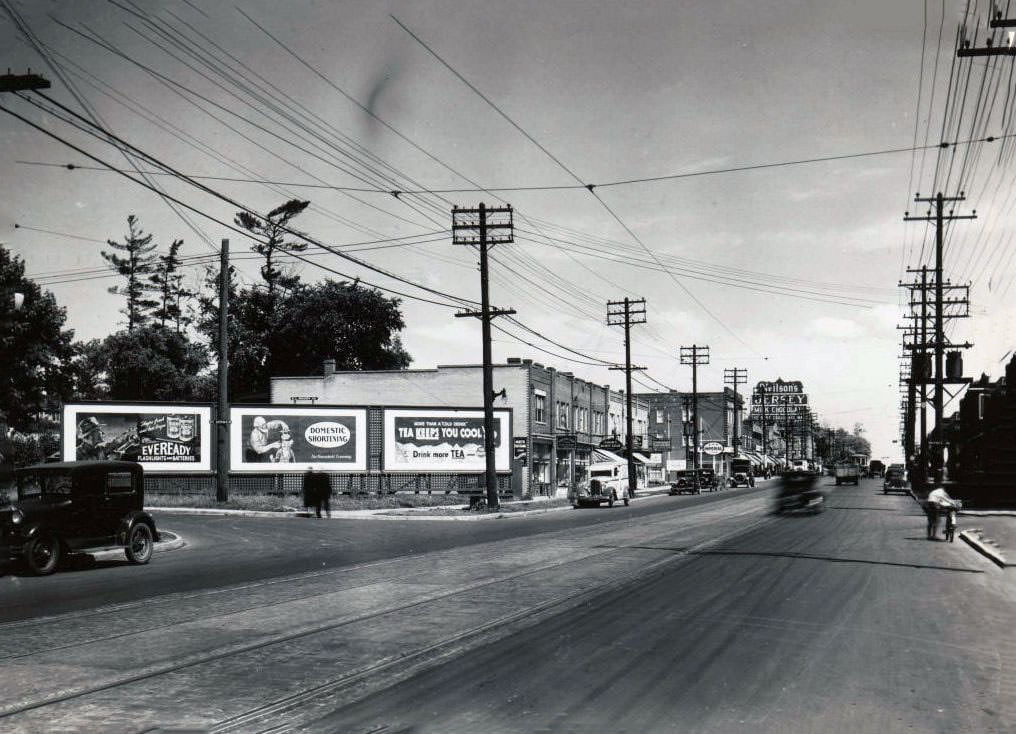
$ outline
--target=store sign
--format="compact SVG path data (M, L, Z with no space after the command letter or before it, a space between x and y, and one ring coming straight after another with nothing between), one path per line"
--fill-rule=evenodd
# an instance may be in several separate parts
M513 440L513 453L515 461L519 463L522 466L526 466L528 457L528 437L515 437Z
M641 435L632 436L632 443L633 449L639 450L643 447L643 438Z
M401 408L384 410L384 471L436 472L482 472L486 469L484 432L484 413L482 409ZM513 447L511 432L511 413L508 409L494 410L494 446L496 471L510 472Z
M774 381L758 382L755 388L755 392L769 394L803 394L803 385L801 381L794 381L786 382L781 379Z
M713 456L723 453L724 447L720 442L714 441L705 443L702 447L702 450L706 455Z
M751 401L753 406L803 406L808 404L808 395L799 393L791 394L770 394L754 393Z
M312 466L325 472L366 471L366 410L361 408L244 406L231 408L230 454L232 471L277 473L306 471Z
M602 440L599 445L599 448L608 451L618 451L623 449L624 447L623 443L616 437L609 437Z
M566 435L561 435L557 436L557 448L561 450L568 450L575 449L577 445L577 437L573 434Z
M684 471L687 467L687 460L683 459L667 459L666 466L667 471Z
M671 438L659 438L653 437L650 442L650 447L652 451L668 451L672 449Z
M96 459L133 461L143 464L145 472L211 472L211 407L202 405L168 404L132 404L112 403L69 403L64 405L62 417L63 459L69 461Z

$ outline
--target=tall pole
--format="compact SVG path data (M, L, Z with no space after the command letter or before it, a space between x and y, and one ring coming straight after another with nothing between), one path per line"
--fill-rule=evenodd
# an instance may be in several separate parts
M697 369L701 365L709 364L709 347L693 344L691 347L680 347L680 362L684 365L690 365L692 369L692 396L694 467L697 470L701 468L700 444L700 433L698 411ZM696 484L698 481L698 471L696 471Z
M217 482L216 497L219 502L227 502L229 493L229 427L228 368L228 310L229 288L229 240L224 238L221 242L220 257L218 339L218 403L217 430Z
M488 246L495 244L513 243L512 207L488 208L481 202L477 209L467 209L453 208L452 217L453 243L478 246L480 257L481 295L481 310L455 313L455 317L477 317L481 319L482 333L484 437L486 499L488 508L499 509L499 500L496 467L496 450L493 405L494 398L490 322L495 316L515 314L514 309L491 309L489 302L488 261ZM508 436L500 436L501 442L508 441Z
M724 383L732 385L734 393L734 418L732 430L734 455L737 456L740 446L740 410L738 406L738 384L747 384L747 369L736 368L724 369Z
M944 222L949 221L976 218L976 210L969 215L955 215L951 209L946 216L944 209L945 202L961 202L965 200L965 194L961 191L958 197L945 197L940 191L933 197L925 197L915 196L915 202L934 204L934 214L922 217L912 217L905 213L904 221L926 221L935 223L936 233L935 264L935 325L934 352L935 360L934 383L935 387L933 399L937 440L930 446L934 481L937 486L942 483L944 476L944 389L947 379L944 373L944 353L946 345L944 330L945 315L943 298L944 284ZM927 341L920 345L922 350L927 350ZM926 452L922 451L922 456L928 456ZM926 318L921 325L926 324Z
M920 338L921 349L914 352L918 355L920 387L920 463L921 467L920 476L924 476L926 470L928 453L927 434L927 388L928 366L926 345L928 344L927 333L928 314L927 283L927 267L922 265L921 272L922 288L921 286L922 302Z
M611 370L624 369L626 377L626 449L628 468L629 497L636 497L637 481L634 457L633 412L632 371L645 368L631 365L630 329L633 324L646 323L645 299L630 299L626 296L623 301L608 301L607 325L619 325L624 327L625 364L623 368L619 366L610 367Z

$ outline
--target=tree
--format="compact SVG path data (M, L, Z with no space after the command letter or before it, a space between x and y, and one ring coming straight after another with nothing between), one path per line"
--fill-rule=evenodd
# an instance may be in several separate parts
M107 337L100 342L90 342L81 348L80 375L91 375L96 385L101 386L99 396L114 400L149 401L207 401L211 399L214 380L208 373L209 359L206 347L189 341L186 336L167 328L153 324L137 327L132 331L122 330Z
M159 256L148 279L151 291L157 294L157 299L151 315L162 327L172 326L179 335L191 320L184 312L183 302L197 294L183 286L183 275L178 272L181 264L178 252L184 241L179 239L172 242L167 254Z
M355 370L404 369L412 362L398 335L405 325L399 306L400 299L386 297L379 291L353 283L326 280L317 285L298 287L284 302L276 332L271 335L270 350L277 355L274 375L320 374L324 359L334 358L338 369Z
M268 213L264 218L242 211L235 216L235 223L251 233L256 241L252 249L264 257L264 262L260 270L270 298L273 302L279 288L291 288L299 282L298 276L293 275L288 267L280 265L277 258L281 255L290 252L301 252L307 249L307 244L288 239L290 222L310 205L310 201L300 201L295 199L286 202Z
M311 286L299 285L278 299L275 329L265 332L265 290L255 287L238 289L231 277L228 328L230 394L235 397L253 397L268 393L272 375L320 374L324 359L334 358L340 370L401 369L409 366L411 360L398 335L404 325L398 299L387 298L378 291L347 282L326 281ZM199 330L215 345L218 338L218 297L201 297L202 317L198 323ZM211 270L205 284L217 294L218 274ZM275 355L274 363L269 360L270 353Z
M66 310L58 306L52 293L43 291L37 284L25 277L24 261L0 246L0 366L0 411L6 413L10 426L25 430L34 430L38 427L38 417L47 408L47 400L69 397L69 383L65 378L64 366L72 354L73 331L65 328ZM14 293L22 293L24 300L20 309L14 310Z
M152 252L155 248L151 234L145 234L138 224L137 218L133 215L127 216L128 230L123 243L107 240L114 252L101 251L102 257L113 266L117 273L126 279L126 284L122 286L114 286L108 289L110 293L126 296L126 306L121 311L127 318L127 330L129 331L148 322L147 312L155 308L159 303L145 295L151 290L151 285L145 278L152 272L156 257ZM125 256L118 255L116 251L126 253Z

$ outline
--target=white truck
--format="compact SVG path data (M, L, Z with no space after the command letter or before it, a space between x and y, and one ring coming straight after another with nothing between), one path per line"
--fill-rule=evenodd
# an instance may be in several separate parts
M588 485L578 486L570 497L573 508L589 505L594 505L598 506L605 503L611 508L616 501L622 501L625 506L629 506L630 500L627 463L609 462L598 462L589 465L589 480Z

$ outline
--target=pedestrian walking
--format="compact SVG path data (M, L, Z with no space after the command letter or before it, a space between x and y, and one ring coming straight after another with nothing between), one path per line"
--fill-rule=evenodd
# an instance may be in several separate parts
M315 503L314 499L316 475L314 467L310 466L304 474L302 484L303 505L306 511Z
M323 507L327 517L330 518L330 506L331 488L329 475L324 472L314 472L315 477L313 498L315 506L316 518L322 518L321 513Z

